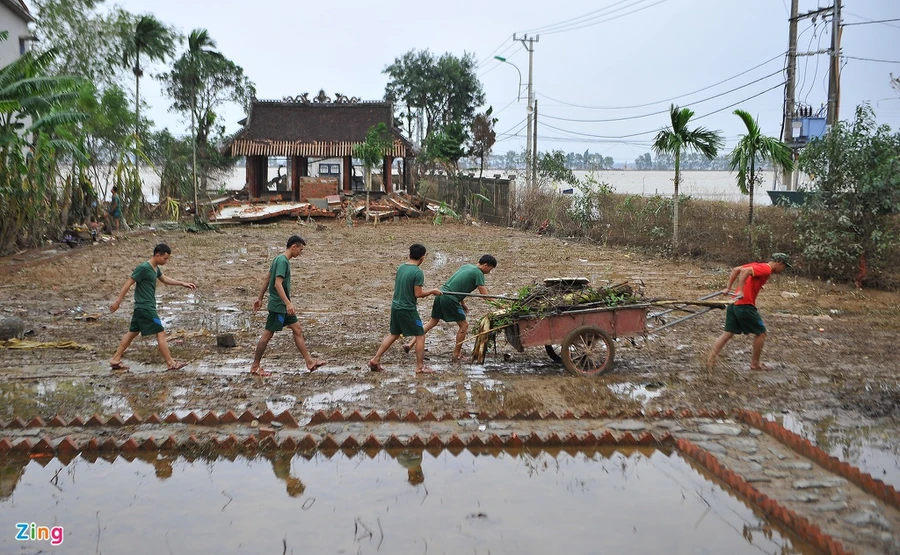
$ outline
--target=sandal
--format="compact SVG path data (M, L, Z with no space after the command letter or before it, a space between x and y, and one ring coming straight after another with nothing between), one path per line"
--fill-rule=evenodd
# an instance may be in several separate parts
M405 353L409 353L412 349L412 348L410 345L404 344L402 348Z
M129 370L129 367L124 364L121 362L117 363L110 363L110 366L111 370L115 370L124 371Z
M416 375L425 374L432 374L437 372L431 368L427 366L424 366L421 370L419 369L416 370Z
M252 369L250 370L250 374L262 377L267 377L272 375L272 372L268 371L265 370L261 368L257 368L256 370Z
M375 372L381 372L385 371L385 368L379 363L375 363L369 362L368 365L370 371Z
M167 367L167 371L174 371L182 369L187 366L188 362L180 362L176 361L174 365Z

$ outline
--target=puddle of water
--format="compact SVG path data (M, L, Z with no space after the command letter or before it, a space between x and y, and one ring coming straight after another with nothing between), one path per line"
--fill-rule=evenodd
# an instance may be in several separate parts
M629 382L622 382L607 385L608 389L618 396L635 400L645 404L652 399L660 396L665 391L665 387L662 383L650 382L641 384Z
M431 261L431 269L440 269L448 263L448 255L444 253L438 251L433 253L430 257Z
M458 454L411 452L324 456L274 454L266 457L208 460L153 454L130 461L78 458L64 465L59 459L5 461L0 468L0 529L11 531L0 535L0 551L51 549L48 542L16 542L13 531L15 522L34 522L40 526L63 526L65 551L75 553L127 553L136 548L148 553L531 553L728 553L732 555L766 553L807 553L812 551L768 522L676 454L650 450L608 450L570 454L563 452Z
M367 398L366 391L373 389L373 386L368 384L360 384L343 388L339 388L331 392L312 395L303 401L304 408L313 411L333 409L340 403L353 403L361 401Z
M71 378L67 379L45 378L36 379L32 381L20 381L0 383L0 413L5 417L20 416L29 418L34 415L50 415L59 413L68 414L75 410L81 414L91 414L95 412L110 414L115 412L126 413L131 411L131 405L127 398L107 388L97 387L90 378ZM38 373L47 371L47 367L26 367L26 371ZM96 373L96 364L91 364L87 372Z
M274 400L267 400L266 402L267 408L277 415L286 410L293 410L297 400L296 396L288 395L283 395L280 399Z
M841 426L830 417L815 423L796 413L790 412L783 414L764 414L765 418L775 421L787 429L807 439L830 455L847 462L887 484L900 488L900 425L893 423L878 427L861 425Z

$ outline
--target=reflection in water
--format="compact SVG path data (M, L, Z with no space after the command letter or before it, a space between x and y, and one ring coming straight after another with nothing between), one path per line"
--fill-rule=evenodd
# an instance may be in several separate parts
M847 462L887 484L900 488L900 425L889 420L880 426L840 426L831 417L817 422L812 422L794 413L774 415L767 413L766 418L776 421L787 429L809 440L830 455Z
M69 553L124 552L169 553L518 553L760 553L802 553L809 552L674 453L641 448L628 450L480 452L432 453L409 449L397 452L289 454L200 458L152 453L116 456L81 455L67 463L57 459L0 462L3 490L0 499L0 530L12 529L15 522L35 522L66 527L65 546ZM18 549L12 534L0 534L0 553ZM424 483L423 465L428 468L428 483Z

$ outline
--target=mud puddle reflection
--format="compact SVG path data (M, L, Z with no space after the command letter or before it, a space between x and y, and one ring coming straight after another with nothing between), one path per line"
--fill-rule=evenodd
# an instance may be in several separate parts
M108 460L80 457L66 464L57 459L4 461L0 467L0 528L12 530L18 521L65 528L63 548L72 553L128 553L138 546L145 553L596 553L738 553L811 553L718 486L675 453L644 449L565 452L438 453L407 451L397 453L314 455L275 454L255 457L196 459L152 453L129 460L121 457ZM0 535L0 552L24 548L11 533ZM38 550L51 548L46 540L29 546Z

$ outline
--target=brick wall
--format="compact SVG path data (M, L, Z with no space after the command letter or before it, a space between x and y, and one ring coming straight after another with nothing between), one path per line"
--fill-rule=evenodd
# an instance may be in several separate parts
M324 198L330 195L340 194L338 179L335 177L300 177L300 202L307 202L311 198Z

